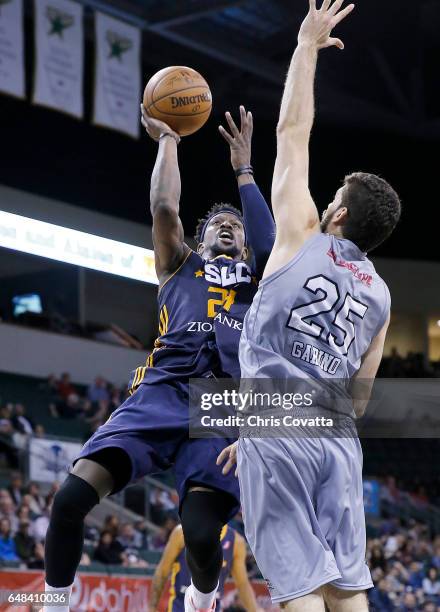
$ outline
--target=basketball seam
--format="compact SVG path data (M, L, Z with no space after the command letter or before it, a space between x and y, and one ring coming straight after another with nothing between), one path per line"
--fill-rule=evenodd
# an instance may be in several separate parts
M184 88L180 90L172 92L162 96L156 100L154 100L154 93L157 86L158 85L156 85L152 93L152 101L148 108L153 105L170 96L170 95L174 95L184 91L189 91L187 90L193 89L197 87L206 89L210 92L210 89L208 85L203 85L195 86Z
M151 108L153 106L157 112L163 115L167 115L177 117L191 117L201 115L206 113L211 112L212 108L207 109L204 111L199 112L195 113L180 114L170 113L163 111L157 108L154 103L149 106L147 110Z

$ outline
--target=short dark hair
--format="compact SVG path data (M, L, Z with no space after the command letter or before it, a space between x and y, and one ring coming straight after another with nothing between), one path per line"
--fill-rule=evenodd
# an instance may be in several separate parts
M357 172L347 176L344 181L346 187L343 193L341 206L346 207L348 211L347 219L343 228L343 236L354 243L364 252L369 252L378 246L389 237L400 219L401 211L401 202L395 190L383 179L373 174Z
M197 243L200 243L204 228L211 218L223 212L230 212L236 215L244 225L244 220L241 211L239 210L231 204L227 203L215 203L211 208L204 217L199 219L194 237Z

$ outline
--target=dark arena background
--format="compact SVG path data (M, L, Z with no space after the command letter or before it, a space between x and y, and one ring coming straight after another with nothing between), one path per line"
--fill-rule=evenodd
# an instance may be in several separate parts
M217 131L228 109L238 121L239 104L254 113L252 161L256 181L269 202L276 149L276 125L286 72L308 0L80 0L69 2L82 12L78 41L83 57L58 55L42 37L60 22L59 42L71 27L65 20L65 0L0 0L0 589L38 592L44 588L44 543L52 499L79 448L125 399L129 372L145 361L157 335L158 318L153 266L149 188L157 147L141 128L139 108L145 83L161 68L176 65L192 67L203 75L212 90L213 111L205 127L179 144L182 191L180 214L190 246L197 222L214 202L240 202L228 147ZM310 190L322 213L347 174L360 170L378 174L390 182L402 198L403 216L392 238L374 252L371 259L391 290L392 316L379 377L407 380L411 404L395 405L398 419L409 419L408 407L417 413L418 394L409 383L428 384L431 403L430 428L364 438L364 492L367 526L367 559L376 586L369 593L371 611L440 611L440 447L439 438L440 316L439 193L440 103L440 0L359 0L352 16L339 28L346 50L329 49L320 54L316 84L316 115L311 144ZM151 580L170 533L179 521L177 496L171 474L148 477L96 506L87 520L85 545L71 610L147 610ZM139 33L137 63L127 77L122 74L124 52L117 49L118 75L98 61L99 39L98 14L126 23ZM245 563L261 609L275 610L250 550ZM231 612L245 609L232 579L227 586L223 608ZM117 122L121 104L130 106L134 88L136 121ZM102 553L102 531L110 531L116 558ZM114 270L107 257L121 248L125 265ZM242 516L236 515L232 525L243 534ZM98 241L96 236L117 241L111 247ZM168 586L159 609L168 609ZM76 95L77 111L68 106ZM114 104L115 112L99 108Z

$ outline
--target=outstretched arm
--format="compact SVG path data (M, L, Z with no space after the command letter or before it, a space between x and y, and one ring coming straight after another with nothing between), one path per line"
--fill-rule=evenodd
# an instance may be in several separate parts
M298 38L298 45L293 56L286 81L277 130L277 154L272 189L272 203L277 229L275 247L266 273L271 273L286 263L312 234L319 232L319 215L309 191L309 141L314 118L314 83L319 49L334 46L343 49L342 41L330 36L333 28L353 10L353 3L340 11L344 0L336 0L332 5L330 0L324 0L320 11L316 7L316 0L310 0L310 10L301 27Z
M237 533L236 532L235 538L233 556L233 561L231 569L232 577L238 590L240 600L247 612L257 612L257 604L255 594L250 583L247 573L246 562L246 544L244 538Z
M179 214L179 206L181 191L181 182L178 161L177 147L180 140L179 136L164 123L158 120L148 117L142 106L142 123L152 139L158 142L158 153L151 180L150 195L150 203L153 222L153 240L157 275L161 284L179 267L190 248L184 243L184 233Z
M253 130L253 118L251 112L246 112L244 107L240 106L241 129L238 129L230 113L226 112L226 119L230 129L230 133L222 126L218 127L220 132L230 147L232 166L235 172L240 171L244 172L237 177L244 219L247 236L255 258L255 270L258 278L261 278L274 243L275 231L275 225L268 205L265 199L254 180L251 168L251 150Z
M160 561L153 576L151 591L149 605L149 610L152 612L156 612L166 583L171 573L172 567L177 558L184 547L184 542L182 529L180 525L178 525L171 534Z

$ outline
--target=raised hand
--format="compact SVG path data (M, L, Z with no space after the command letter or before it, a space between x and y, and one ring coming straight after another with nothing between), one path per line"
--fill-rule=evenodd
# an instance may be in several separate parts
M239 131L230 113L226 112L225 116L231 133L228 132L223 126L219 126L219 131L230 147L231 157L231 163L234 170L244 166L250 166L251 162L251 151L253 128L253 118L251 112L246 112L245 106L240 106L241 127Z
M141 122L150 137L157 142L163 134L170 134L176 141L178 144L180 141L180 136L175 132L164 122L160 120L149 117L142 103L141 105Z
M332 4L332 0L324 0L319 11L316 6L316 0L310 0L310 5L309 12L302 25L299 33L298 40L298 44L310 44L315 45L319 49L335 46L342 50L344 46L343 42L338 38L331 37L331 32L354 8L355 4L350 4L341 10L344 0L335 0Z

